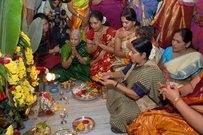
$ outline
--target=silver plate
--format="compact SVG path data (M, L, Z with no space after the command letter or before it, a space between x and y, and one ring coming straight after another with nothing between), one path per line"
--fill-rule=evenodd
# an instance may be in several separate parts
M71 91L74 97L79 100L87 100L85 101L89 100L93 100L96 99L99 95L99 93L97 89L96 88L92 88L88 86L88 83L80 82L78 82L73 85L75 86L72 86ZM94 92L95 89L97 92Z
M79 118L78 118L72 122L72 125L75 131L82 133L86 133L91 131L95 126L95 122L92 118L83 116Z
M56 131L54 135L77 135L77 132L75 131L71 131L68 129L63 129Z

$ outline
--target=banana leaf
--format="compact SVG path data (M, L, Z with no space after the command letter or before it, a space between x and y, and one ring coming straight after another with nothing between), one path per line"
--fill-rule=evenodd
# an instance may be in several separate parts
M23 5L22 0L0 0L0 49L2 53L7 53L12 55L15 50L17 44L20 31L21 25L22 6Z
M31 45L33 53L38 49L42 36L43 28L41 18L36 18L36 19L32 21L28 30L28 35L30 39L31 43Z

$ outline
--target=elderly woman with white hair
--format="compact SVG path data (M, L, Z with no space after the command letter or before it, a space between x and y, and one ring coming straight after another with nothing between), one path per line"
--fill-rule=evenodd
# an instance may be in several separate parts
M90 61L89 56L86 50L86 42L81 39L82 36L80 30L76 30L73 30L70 35L70 42L67 43L63 45L63 46L61 49L62 67L54 70L54 73L61 75L59 81L62 82L69 80L71 78L77 79L78 80L85 81L85 82L90 80L89 74L90 72Z

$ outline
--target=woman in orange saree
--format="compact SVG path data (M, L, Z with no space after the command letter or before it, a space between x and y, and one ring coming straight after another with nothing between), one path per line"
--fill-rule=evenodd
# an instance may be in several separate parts
M112 28L108 26L105 25L105 17L103 17L102 13L98 11L92 11L90 15L90 17L89 22L91 27L87 30L87 35L86 33L87 39L87 51L91 54L90 71L90 76L94 81L94 76L100 73L106 72L110 70L111 65L115 60L114 54L113 53L114 51L113 44L114 46L113 42L115 35L116 31Z
M136 119L129 125L127 126L127 130L129 135L138 135L142 134L147 135L163 135L161 134L168 135L197 135L201 133L202 135L203 131L203 126L199 123L202 123L199 121L203 120L203 86L203 70L200 75L199 73L199 78L197 77L191 81L191 83L182 87L188 88L189 84L191 87L189 88L194 88L194 90L189 94L188 95L181 98L179 97L179 93L181 89L177 89L170 86L164 89L164 88L160 89L161 93L173 103L173 106L168 106L147 111L144 112ZM195 85L197 86L192 86Z

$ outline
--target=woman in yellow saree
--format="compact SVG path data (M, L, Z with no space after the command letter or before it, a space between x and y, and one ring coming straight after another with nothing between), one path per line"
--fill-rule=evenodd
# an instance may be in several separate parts
M88 20L89 12L89 0L69 0L68 4L67 2L68 8L72 14L72 19L71 17L72 24L71 29L80 29L82 25L82 27L83 27L87 26L88 22L87 24Z

